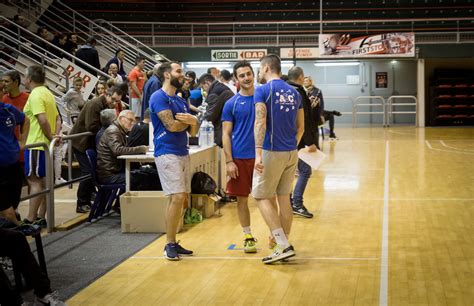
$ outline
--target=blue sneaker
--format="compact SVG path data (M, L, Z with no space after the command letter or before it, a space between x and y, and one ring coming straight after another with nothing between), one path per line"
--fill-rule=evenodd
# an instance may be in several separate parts
M173 261L177 261L180 260L180 255L179 257L177 246L176 248L177 243L169 243L165 245L164 252L164 257L169 260Z
M182 247L179 243L181 241L177 241L179 242L174 243L174 247L176 248L178 255L185 255L189 256L193 255L193 251L189 250L186 249Z

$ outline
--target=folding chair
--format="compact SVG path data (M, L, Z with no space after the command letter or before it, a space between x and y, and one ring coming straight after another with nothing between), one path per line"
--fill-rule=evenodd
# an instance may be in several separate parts
M119 195L125 192L125 184L103 184L99 183L96 170L97 168L97 155L96 151L92 149L88 149L86 152L87 157L90 164L91 172L92 179L94 184L97 189L97 194L93 204L91 208L88 220L90 222L94 219L100 218L104 213L109 213L111 209L114 202L119 200Z

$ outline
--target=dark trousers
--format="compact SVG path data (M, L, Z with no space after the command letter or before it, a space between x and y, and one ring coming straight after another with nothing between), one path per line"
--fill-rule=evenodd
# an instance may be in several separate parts
M325 121L329 121L330 136L334 135L334 122L335 122L334 118L334 114L332 112L324 111L323 113L324 119Z
M87 205L91 205L91 196L95 189L93 183L91 179L87 180L81 181L78 188L77 195L77 206ZM79 151L73 148L74 155L79 163L81 172L81 176L83 176L91 174L91 171L88 159L86 154Z
M35 257L31 251L25 236L20 232L9 229L0 228L0 257L10 257L15 267L20 269L21 274L24 276L27 282L32 284L34 289L34 294L39 297L42 297L51 292L50 281L40 268ZM22 300L20 294L12 289L9 280L1 268L0 271L0 305L18 305L18 299Z

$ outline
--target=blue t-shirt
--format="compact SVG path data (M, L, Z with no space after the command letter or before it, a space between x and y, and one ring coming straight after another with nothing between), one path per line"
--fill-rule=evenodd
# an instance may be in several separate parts
M232 138L232 157L238 159L248 159L255 158L254 124L255 116L255 109L253 101L253 96L243 96L238 93L231 98L225 103L222 114L222 121L228 121L233 123Z
M161 89L152 94L150 101L150 113L151 119L154 129L153 141L154 143L154 156L158 157L158 156L166 154L172 154L180 156L188 155L188 137L186 131L178 132L169 132L159 118L158 113L165 110L171 110L173 117L178 113L189 113L188 107L185 100L178 96L170 96Z
M0 148L2 148L2 151L0 155L0 166L5 167L13 164L18 161L19 157L19 149L20 151L18 140L15 135L15 130L16 126L23 123L25 118L25 114L21 112L16 108L12 105L0 102Z
M263 147L264 150L273 151L292 151L297 149L297 140L296 142L297 127L296 122L298 109L302 108L301 96L294 87L279 79L275 79L264 85L257 87L254 94L254 103L265 103L267 111L267 117L266 132Z

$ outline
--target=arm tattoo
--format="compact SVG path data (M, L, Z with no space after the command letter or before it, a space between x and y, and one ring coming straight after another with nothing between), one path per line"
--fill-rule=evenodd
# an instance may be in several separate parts
M159 118L165 127L168 131L172 131L172 128L175 120L171 111L172 110L165 110L160 112L159 111L158 116Z
M255 141L255 146L258 147L262 147L263 145L264 140L266 131L266 116L267 112L266 105L263 103L258 103L255 105L256 111L255 123L254 127Z

